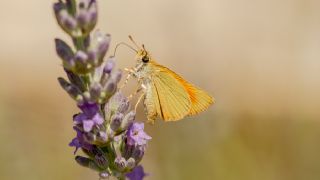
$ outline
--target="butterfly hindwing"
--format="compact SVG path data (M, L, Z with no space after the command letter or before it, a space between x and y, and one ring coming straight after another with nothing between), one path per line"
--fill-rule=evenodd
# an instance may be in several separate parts
M214 101L214 99L204 91L198 88L187 82L186 82L182 84L184 85L184 86L187 90L191 100L192 104L189 115L194 115L199 113L207 109Z
M165 67L157 64L157 67L161 67L159 68L162 69L163 72L166 72L172 76L181 83L185 90L188 94L191 102L191 106L190 110L189 115L194 115L199 113L205 110L213 103L214 103L214 99L207 93L199 88L193 85L185 80L180 76L168 68Z

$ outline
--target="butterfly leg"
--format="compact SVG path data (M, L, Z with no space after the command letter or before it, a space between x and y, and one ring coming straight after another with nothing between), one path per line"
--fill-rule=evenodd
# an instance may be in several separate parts
M138 99L136 104L135 107L135 112L137 109L137 107L140 102L144 96L145 94L145 90L146 88L144 84L143 83L142 85L140 80L138 81L140 85L139 86L139 87L135 93L132 94L127 98L130 99L137 94L142 90L143 90L143 92Z
M137 110L138 105L145 95L145 93L142 93L137 101L137 102L135 106L135 113Z
M143 89L140 87L134 92L135 93L130 94L127 98L130 100Z
M134 68L124 68L124 71L128 72L128 74L124 82L120 88L118 89L121 89L127 84L129 80L132 76L133 75L136 73L136 69Z
M132 98L142 90L144 89L144 85L141 84L141 80L138 80L138 85L139 83L137 90L133 93L128 96L129 101L131 98Z

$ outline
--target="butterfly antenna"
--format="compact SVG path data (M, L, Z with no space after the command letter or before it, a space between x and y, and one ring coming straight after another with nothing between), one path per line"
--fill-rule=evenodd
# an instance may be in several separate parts
M140 49L139 45L134 41L131 35L128 36L129 38L138 49Z
M115 48L113 56L115 56L117 50L120 45L124 45L128 47L132 50L136 52L137 54L138 51L131 46L124 42L121 42L117 44Z
M142 46L143 50L145 50L146 52L145 45L143 43Z

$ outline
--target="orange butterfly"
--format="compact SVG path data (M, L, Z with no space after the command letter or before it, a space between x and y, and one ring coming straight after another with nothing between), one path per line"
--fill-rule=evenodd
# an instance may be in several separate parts
M141 88L136 92L143 91L143 92L138 101L136 107L142 98L144 98L144 105L148 120L148 121L153 123L158 116L165 121L177 121L189 115L195 115L207 109L214 101L214 99L204 91L188 82L171 70L157 63L151 57L149 53L145 48L143 44L141 49L129 35L130 40L140 49L138 50L134 49L137 53L136 57L137 63L135 67L130 69L125 69L130 72L124 84L126 84L131 75L137 78ZM134 48L128 46L132 49Z

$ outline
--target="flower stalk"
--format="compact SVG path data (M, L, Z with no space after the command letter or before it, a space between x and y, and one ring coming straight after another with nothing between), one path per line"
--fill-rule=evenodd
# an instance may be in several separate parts
M131 109L129 100L118 90L118 84L121 79L122 71L116 68L116 58L111 56L104 61L112 37L108 34L104 34L99 31L93 31L96 25L98 15L97 4L97 0L60 0L54 4L53 7L57 22L63 31L69 35L73 42L72 47L60 39L55 39L56 51L61 60L67 79L60 77L58 79L60 85L70 96L75 101L80 113L73 115L73 128L76 133L76 137L71 141L69 145L75 148L74 155L78 150L82 150L86 156L76 156L75 159L78 164L98 172L101 179L104 179L113 176L119 179L141 180L145 175L142 168L139 164L143 156L147 146L147 142L152 138L144 132L144 124L135 121L135 111Z

